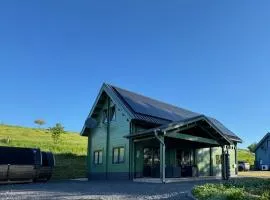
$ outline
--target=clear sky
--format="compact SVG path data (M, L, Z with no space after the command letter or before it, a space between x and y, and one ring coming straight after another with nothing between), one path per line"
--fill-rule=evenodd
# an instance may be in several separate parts
M8 0L0 2L0 122L14 125L34 126L33 120L41 118L47 122L46 126L51 126L57 122L61 122L67 130L80 131L86 117L103 82L109 83L188 109L216 117L244 140L243 147L262 138L270 128L270 85L269 81L270 69L270 1L225 1L161 0L107 1L97 0L87 1L47 0L19 1Z

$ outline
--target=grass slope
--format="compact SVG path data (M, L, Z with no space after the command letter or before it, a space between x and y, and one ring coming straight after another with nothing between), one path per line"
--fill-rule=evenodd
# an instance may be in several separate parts
M254 165L255 158L255 154L250 152L250 151L243 149L238 149L238 160L241 161L245 161L249 162L250 165Z
M29 128L16 126L4 125L0 125L0 146L32 147L39 148L43 151L51 151L55 154L56 160L56 164L55 171L53 175L53 179L61 179L72 178L85 177L86 173L86 164L87 142L87 137L82 137L77 134L69 132L61 136L61 140L59 144L54 144L52 140L51 135L48 131L43 129ZM255 156L247 150L239 149L238 152L238 160L242 160L247 161L253 166L255 157ZM7 142L8 138L10 138L10 142Z
M58 144L54 144L50 134L47 130L43 129L29 128L16 126L4 125L0 125L0 146L5 146L28 147L39 148L43 151L52 151L55 155L56 161L56 165L54 173L52 179L58 179L77 178L86 176L86 164L87 142L87 137L82 137L77 134L68 132L61 135L61 140Z

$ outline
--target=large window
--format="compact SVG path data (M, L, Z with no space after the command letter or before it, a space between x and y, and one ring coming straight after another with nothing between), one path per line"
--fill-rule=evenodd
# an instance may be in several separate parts
M99 151L94 151L94 164L99 165L101 165L103 163L102 154L102 150L97 150Z
M103 123L107 123L109 118L109 122L112 121L116 120L116 111L115 106L113 106L111 107L110 108L108 113L108 109L104 109L103 112Z
M125 162L124 161L124 157L125 151L124 147L115 147L117 148L113 148L113 164L117 164Z

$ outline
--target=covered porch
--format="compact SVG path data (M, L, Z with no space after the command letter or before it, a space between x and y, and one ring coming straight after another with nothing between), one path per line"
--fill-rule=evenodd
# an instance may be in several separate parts
M208 120L203 116L192 118L187 120L173 123L156 128L140 132L127 136L130 140L132 149L131 162L131 177L136 181L142 181L175 182L193 179L213 179L220 178L227 179L230 175L230 166L228 156L228 149L233 143L225 136Z

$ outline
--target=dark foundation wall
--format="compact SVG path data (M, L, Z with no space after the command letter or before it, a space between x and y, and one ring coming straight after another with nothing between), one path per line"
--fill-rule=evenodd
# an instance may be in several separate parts
M129 172L110 172L106 175L107 174L103 172L97 173L93 172L95 173L88 173L88 179L91 180L129 180ZM107 175L107 179L106 177Z

